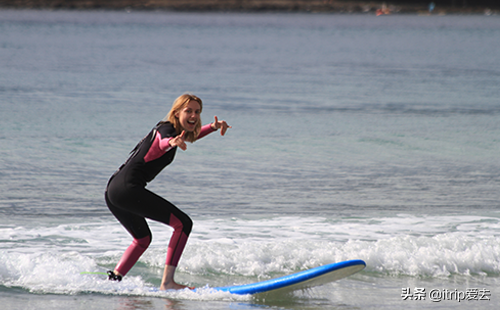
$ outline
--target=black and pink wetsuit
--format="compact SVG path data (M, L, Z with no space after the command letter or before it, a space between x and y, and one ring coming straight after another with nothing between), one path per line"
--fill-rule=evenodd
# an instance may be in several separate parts
M166 265L177 266L178 263L192 228L192 221L188 215L166 200L145 188L148 182L152 181L162 170L173 161L177 147L169 146L169 140L177 135L174 126L168 122L160 122L136 147L129 158L110 179L105 194L105 199L109 209L134 238L132 243L125 252L115 269L123 276L129 271L149 245L151 241L152 235L145 218L155 220L166 224L174 228L167 252ZM209 124L203 126L197 140L214 131Z

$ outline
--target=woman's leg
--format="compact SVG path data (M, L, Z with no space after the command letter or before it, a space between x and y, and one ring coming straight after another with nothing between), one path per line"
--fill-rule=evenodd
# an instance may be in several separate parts
M122 256L122 257L116 266L114 270L114 275L125 276L128 272L138 260L148 247L151 241L151 237L148 236L143 238L138 239L134 238L132 243L127 249Z
M149 244L151 240L151 233L144 218L149 218L166 224L174 228L174 231L169 244L167 254L166 265L161 287L163 289L182 288L186 287L176 284L173 280L174 273L192 228L192 220L187 215L165 199L145 189L141 188L127 191L126 197L120 196L118 200L120 207L116 207L106 193L106 201L111 211L128 231L133 235L134 241L124 255L115 269L119 275L125 275L137 261Z
M143 217L137 215L117 207L110 202L106 191L105 199L109 209L119 221L129 232L134 237L132 244L127 249L114 269L114 274L121 277L125 276L148 247L151 241L152 236L147 223Z
M142 200L148 200L148 207L141 210L141 214L148 218L162 222L172 227L174 230L168 246L164 271L160 288L161 290L176 289L182 289L187 287L184 285L177 284L174 280L175 271L186 244L192 228L192 221L189 216L180 210L175 206L161 197L147 190L145 190ZM146 209L150 209L150 206L160 206L161 211L156 209L152 210L144 210Z

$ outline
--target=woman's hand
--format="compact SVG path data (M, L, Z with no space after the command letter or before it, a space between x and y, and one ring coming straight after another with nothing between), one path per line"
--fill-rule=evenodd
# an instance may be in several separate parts
M214 116L214 121L211 125L211 126L213 130L219 130L217 129L221 128L221 135L223 136L226 132L228 128L232 128L232 127L228 125L226 121L219 121L217 117L218 116Z
M169 143L171 147L173 147L177 146L183 150L184 152L187 148L187 146L185 142L185 131L182 131L179 135L169 140Z

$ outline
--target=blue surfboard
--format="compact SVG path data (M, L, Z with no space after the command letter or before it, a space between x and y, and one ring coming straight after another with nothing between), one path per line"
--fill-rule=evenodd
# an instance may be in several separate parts
M257 294L261 293L274 292L279 290L288 292L296 290L305 289L318 286L344 278L360 271L365 268L366 264L363 260L348 260L350 261L339 262L321 266L278 278L250 284L212 288L215 290L227 292L234 294L246 295L244 294Z

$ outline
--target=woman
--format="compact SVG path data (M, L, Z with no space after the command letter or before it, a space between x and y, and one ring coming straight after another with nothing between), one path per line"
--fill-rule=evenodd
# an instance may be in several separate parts
M134 265L150 244L152 236L145 218L155 220L173 227L174 231L168 246L166 263L160 289L182 289L187 286L177 284L174 280L175 270L192 228L192 220L183 212L166 200L146 189L146 184L155 178L159 172L173 161L177 148L186 149L186 141L193 142L220 128L222 136L230 126L224 121L219 121L215 115L215 121L202 127L200 116L202 109L202 101L197 97L189 94L185 94L176 99L167 117L156 125L146 137L142 139L131 153L129 158L110 179L105 194L105 199L109 209L134 238L132 243L127 249L113 271L108 271L109 279L120 281Z

